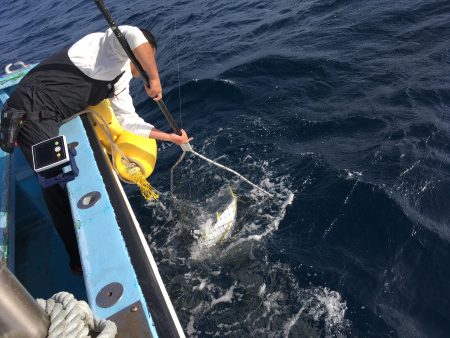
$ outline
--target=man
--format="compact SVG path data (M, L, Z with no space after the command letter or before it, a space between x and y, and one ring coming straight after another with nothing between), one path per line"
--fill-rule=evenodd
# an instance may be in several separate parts
M30 165L32 165L31 146L58 135L61 124L70 119L89 105L96 105L106 98L110 98L113 109L119 121L124 128L138 135L179 144L183 144L191 141L183 129L182 135L170 134L160 131L144 121L136 114L129 91L129 80L139 75L110 28L106 33L95 33L87 35L72 46L44 60L29 72L16 87L3 107L1 131L1 146L4 151L12 152L16 139ZM55 226L64 243L69 256L71 270L80 274L81 266L67 193L59 184L43 190L44 196ZM155 58L157 44L152 34L146 30L130 26L121 26L120 28L134 54L149 77L150 87L144 86L147 94L156 101L162 99L162 90Z

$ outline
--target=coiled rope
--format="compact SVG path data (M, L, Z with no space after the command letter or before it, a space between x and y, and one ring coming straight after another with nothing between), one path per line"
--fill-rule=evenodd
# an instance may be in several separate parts
M111 338L116 336L117 332L117 328L113 321L105 320L95 319L91 310L86 302L76 300L74 296L67 292L60 292L53 295L49 300L37 299L38 305L50 316L50 326L48 332L48 338L90 338L92 333L96 333L92 336L99 338Z

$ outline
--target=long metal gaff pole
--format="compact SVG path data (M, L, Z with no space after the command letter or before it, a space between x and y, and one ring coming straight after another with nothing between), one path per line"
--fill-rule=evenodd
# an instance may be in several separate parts
M144 82L147 87L150 87L149 77L137 59L127 41L112 17L109 11L102 0L94 0L97 6L100 10L108 24L117 38L119 42L129 58L136 68ZM177 135L181 135L181 131L171 113L170 113L162 99L156 102L173 130Z
M143 68L137 59L128 43L102 0L94 0L94 1L124 50L136 68L147 87L150 87L148 75ZM273 195L253 183L237 172L206 157L194 151L192 147L189 143L180 145L180 146L184 152L189 152L210 163L220 168L228 171L236 175L254 187L272 197ZM155 101L173 130L177 135L181 135L181 131L172 115L169 111L162 99Z

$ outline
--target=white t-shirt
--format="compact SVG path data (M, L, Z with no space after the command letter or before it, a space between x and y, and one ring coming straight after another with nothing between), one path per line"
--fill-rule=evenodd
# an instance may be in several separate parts
M73 64L78 68L87 76L96 80L109 81L117 77L120 73L125 72L115 84L115 95L110 99L113 110L119 122L123 128L133 133L141 136L148 137L154 126L146 122L136 113L131 96L130 97L129 83L132 78L129 59L112 30L108 29L105 33L93 33L86 36L78 41L69 49L68 55ZM144 43L148 42L139 28L130 26L120 26L119 28L126 39L132 50Z

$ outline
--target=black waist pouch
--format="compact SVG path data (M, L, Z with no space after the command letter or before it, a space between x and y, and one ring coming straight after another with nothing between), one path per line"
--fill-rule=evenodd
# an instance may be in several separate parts
M19 132L23 121L28 120L35 121L39 121L48 119L52 119L56 121L60 124L61 122L61 117L56 113L52 111L48 110L43 110L35 112L30 112L28 113L23 110L16 109L9 106L5 103L2 112L1 117L0 140L0 148L4 151L8 153L13 153L14 149Z
M20 128L22 120L25 114L25 111L18 110L10 107L5 103L3 107L1 117L0 140L0 146L2 150L8 153L13 153L15 145Z

